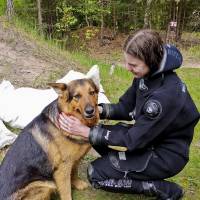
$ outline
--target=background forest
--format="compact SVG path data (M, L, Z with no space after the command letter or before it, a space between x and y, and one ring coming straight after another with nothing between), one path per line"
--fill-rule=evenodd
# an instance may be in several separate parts
M200 32L200 0L115 0L0 0L0 4L1 12L6 12L9 19L14 18L29 24L29 25L37 30L46 37L61 43L66 47L72 45L71 48L73 48L74 44L81 46L80 40L84 35L84 39L88 40L95 36L98 32L98 39L101 46L105 45L115 38L119 33L124 33L126 34L136 29L143 28L152 28L163 32L163 36L166 41L174 42L181 41L183 32ZM196 40L192 42L190 37L190 43L200 43ZM82 33L82 37L80 37L80 33Z

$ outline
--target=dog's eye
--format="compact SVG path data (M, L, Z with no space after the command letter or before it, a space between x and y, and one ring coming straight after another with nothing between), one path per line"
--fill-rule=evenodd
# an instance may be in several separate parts
M95 91L90 91L89 94L93 96L95 95Z
M80 99L81 97L81 95L79 94L75 95L73 97L76 101Z

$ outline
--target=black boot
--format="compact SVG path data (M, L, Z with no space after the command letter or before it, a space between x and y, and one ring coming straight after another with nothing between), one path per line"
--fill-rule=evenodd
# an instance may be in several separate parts
M97 173L95 173L93 166L90 164L87 171L88 179L90 183L93 187L97 189L101 189L112 192L132 193L141 193L144 191L141 181L134 181L134 188L133 185L133 181L134 180L125 178L121 179L107 179L102 181L98 181L102 179L102 177L97 175L99 174Z
M149 195L153 195L157 197L157 200L176 200L180 199L183 195L184 193L182 188L178 185L176 183L163 180L159 180L161 181L145 181L143 182L144 194Z
M119 180L114 179L110 179L102 181L94 182L90 181L93 187L97 189L101 189L112 192L130 193L135 194L143 194L149 196L154 196L159 200L178 200L183 196L183 192L182 188L175 183L166 181L142 181L129 179L125 178L127 179L117 179Z
M141 194L144 193L144 189L141 183L142 182L134 181L131 179L123 178L125 179L109 179L102 181L95 182L91 182L92 186L97 189L102 189L106 191L114 192L127 193Z
M92 165L89 165L88 170L88 179L93 187L99 189L99 188L107 191L114 192L128 193L137 194L143 194L149 196L154 196L159 200L178 200L183 196L183 192L182 188L175 183L163 180L151 181L144 181L131 179L127 178L117 179L107 179L102 181L98 181L102 179L103 178L96 176L99 174L95 174Z

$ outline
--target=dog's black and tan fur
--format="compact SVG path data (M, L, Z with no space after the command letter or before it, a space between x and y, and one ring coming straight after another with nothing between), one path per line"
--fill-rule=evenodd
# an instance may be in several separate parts
M81 120L85 124L90 127L94 125L98 122L99 116L97 105L97 101L98 89L91 79L80 79L71 82L67 85L60 83L54 83L50 85L57 90L59 95L58 99L54 101L45 108L40 115L35 118L30 124L25 127L7 153L0 167L0 200L49 200L52 193L58 191L61 200L71 200L71 185L78 189L83 189L87 187L87 183L79 179L77 174L77 170L80 159L87 153L90 148L90 144L80 137L73 137L68 133L60 130L57 119L60 112L75 116Z

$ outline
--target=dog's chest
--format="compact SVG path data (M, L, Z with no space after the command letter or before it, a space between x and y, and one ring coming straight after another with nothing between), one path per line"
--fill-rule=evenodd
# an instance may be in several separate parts
M48 156L53 166L55 167L61 163L67 163L72 164L79 160L88 152L91 147L92 146L88 143L81 144L71 141L64 136L57 136L54 140L49 143L48 154Z
M60 154L62 154L62 156L63 160L67 160L69 159L73 161L73 160L75 161L81 159L88 151L91 146L89 143L81 144L76 143L67 139L66 139L63 145L64 146L60 146L60 152L65 152Z

